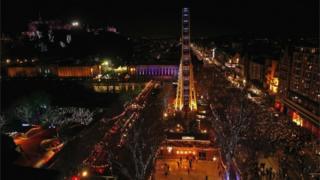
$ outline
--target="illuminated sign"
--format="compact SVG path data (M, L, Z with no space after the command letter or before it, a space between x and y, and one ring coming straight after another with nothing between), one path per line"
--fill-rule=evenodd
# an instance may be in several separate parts
M196 139L192 136L182 136L182 140L193 140Z

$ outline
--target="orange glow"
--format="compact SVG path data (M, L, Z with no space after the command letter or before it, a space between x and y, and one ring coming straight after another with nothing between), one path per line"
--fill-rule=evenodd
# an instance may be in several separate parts
M58 67L57 70L57 75L60 77L89 77L93 76L94 72L96 72L98 71L96 66L90 67L92 66L80 66L78 67Z
M49 160L53 158L53 157L56 153L56 152L49 150L51 151L46 152L44 156L38 161L35 163L33 167L38 168L39 168L45 165Z
M293 112L292 117L292 121L299 126L301 126L302 128L303 124L303 120L300 115L295 112Z
M269 87L269 91L274 94L278 92L279 79L276 76L276 71L278 64L278 62L274 60L272 60L271 65L272 66L268 67L268 74L266 76L267 82L266 82Z
M82 173L82 177L87 177L88 175L88 173L85 169Z
M273 93L277 93L278 92L278 88L279 82L278 78L272 78L271 82L270 83L270 91Z
M176 154L187 155L191 154L196 155L196 152L194 151L189 150L181 151L177 150L179 151L176 151Z
M21 76L28 77L34 77L40 74L39 73L39 72L36 67L8 67L8 77L17 77Z

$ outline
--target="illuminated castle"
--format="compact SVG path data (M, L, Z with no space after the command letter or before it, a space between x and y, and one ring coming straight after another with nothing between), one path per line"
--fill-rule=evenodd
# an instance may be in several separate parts
M197 106L195 86L193 71L193 66L191 61L190 48L190 17L189 8L183 8L182 23L182 52L179 69L178 82L177 92L176 96L175 109L177 111L185 111L185 112L197 110Z

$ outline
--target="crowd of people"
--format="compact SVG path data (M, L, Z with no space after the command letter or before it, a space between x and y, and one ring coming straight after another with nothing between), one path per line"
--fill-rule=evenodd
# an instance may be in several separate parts
M258 163L258 156L256 155L249 157L244 163L242 158L235 157L238 163L240 169L250 173L252 177L260 177L264 179L277 179L275 178L285 179L288 177L292 177L301 179L301 177L307 178L310 173L320 172L320 167L318 163L319 158L315 154L311 144L319 144L319 142L309 131L294 124L288 116L280 113L277 117L273 115L277 112L272 108L264 108L273 106L266 100L262 102L265 107L254 104L250 104L249 108L253 108L255 113L255 121L251 123L252 128L251 128L239 138L238 146L242 146L236 150L238 151L244 151L241 153L256 152L265 156L277 158L278 160L279 167L276 172L276 168L267 167L261 169L262 165ZM225 76L221 72L211 69L211 75L207 72L208 75L203 75L203 81L215 81L212 83L203 83L207 87L202 87L202 89L207 89L211 100L217 108L224 108L220 101L221 99L240 98L247 93L241 93L235 89L231 83L227 81Z

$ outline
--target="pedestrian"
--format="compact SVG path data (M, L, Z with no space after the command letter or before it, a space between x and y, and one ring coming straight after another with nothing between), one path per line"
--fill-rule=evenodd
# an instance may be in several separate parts
M180 170L180 165L179 161L177 161L177 165Z
M165 170L165 173L164 173L166 177L168 174L168 173L166 169Z
M167 176L168 175L167 168L167 164L165 162L164 167L164 175Z

